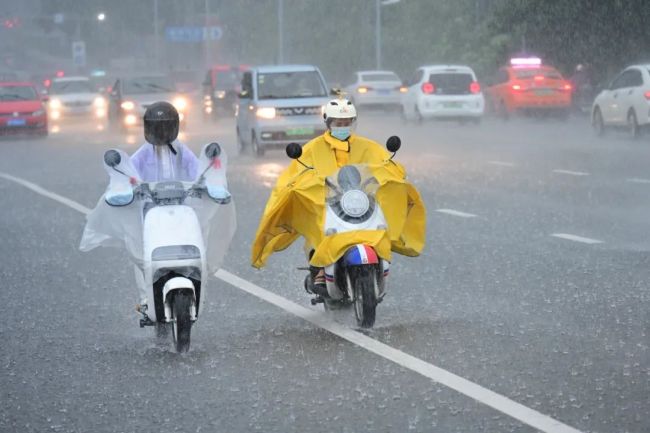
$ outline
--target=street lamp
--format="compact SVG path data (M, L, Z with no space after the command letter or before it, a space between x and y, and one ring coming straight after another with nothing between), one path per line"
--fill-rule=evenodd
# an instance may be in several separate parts
M375 38L376 52L376 68L377 70L381 69L382 60L381 55L381 6L384 6L399 3L401 0L375 0L376 18Z
M97 15L97 20L101 22L103 22L106 18L106 14L102 12Z

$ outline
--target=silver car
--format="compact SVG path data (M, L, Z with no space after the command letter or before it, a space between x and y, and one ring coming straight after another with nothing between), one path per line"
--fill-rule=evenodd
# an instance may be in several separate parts
M75 77L54 78L49 88L48 93L49 100L48 105L48 110L49 118L53 121L66 121L78 118L86 120L91 119L95 119L102 122L106 116L107 104L106 100L95 87L89 78L81 76Z
M259 66L243 73L242 90L240 94L236 111L237 137L240 151L249 145L255 155L262 156L267 148L283 147L292 142L303 144L315 137L324 133L326 129L323 118L323 108L329 99L329 93L322 74L317 67L308 65L281 65L277 66Z
M358 107L366 106L385 107L396 107L401 105L401 94L407 91L406 87L402 87L402 82L398 76L393 71L360 71L355 73L350 82L345 88L348 98Z

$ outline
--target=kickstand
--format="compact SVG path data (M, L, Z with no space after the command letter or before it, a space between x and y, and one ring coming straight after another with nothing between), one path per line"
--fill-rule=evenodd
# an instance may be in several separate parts
M142 316L140 320L139 321L140 328L144 328L146 326L154 326L155 324L149 317L146 312L147 310L147 305L142 305L138 304L137 306L136 304L136 311Z

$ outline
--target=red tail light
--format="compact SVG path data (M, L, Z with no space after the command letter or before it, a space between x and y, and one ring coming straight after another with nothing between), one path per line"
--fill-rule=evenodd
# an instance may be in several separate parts
M569 92L573 89L572 88L571 84L565 83L561 88L561 90Z
M481 92L481 88L479 83L474 81L474 82L471 83L469 88L471 93L473 94L477 94Z
M645 98L649 100L650 100L650 91L646 91L644 94Z
M425 82L427 83L423 83L421 87L422 92L426 94L430 94L434 93L435 89L435 85L429 82Z
M542 75L536 75L535 77L534 75L534 80L537 81L543 81L545 77Z

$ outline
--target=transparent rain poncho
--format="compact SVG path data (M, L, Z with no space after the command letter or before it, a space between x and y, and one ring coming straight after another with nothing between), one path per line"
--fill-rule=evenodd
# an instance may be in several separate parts
M122 174L103 163L110 178L108 188L99 200L96 206L87 217L87 221L80 244L81 251L89 251L99 246L125 248L131 260L139 267L143 267L143 222L145 205L149 207L156 205L151 201L134 194L134 187L144 184L130 158L125 152L117 150L122 160L116 167ZM198 178L193 182L181 182L187 191L198 182L206 188L200 198L189 196L184 200L183 204L191 207L195 212L199 221L206 250L206 262L209 272L214 272L219 268L236 230L235 206L228 191L226 175L227 167L227 157L223 151L215 160L211 160L205 155L206 144L199 157ZM155 183L148 183L150 191L155 190Z

